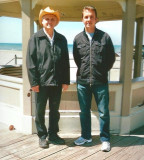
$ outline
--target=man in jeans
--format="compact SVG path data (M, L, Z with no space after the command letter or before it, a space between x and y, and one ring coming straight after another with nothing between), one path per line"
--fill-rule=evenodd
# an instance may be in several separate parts
M78 98L80 106L81 111L80 115L81 129L82 129L81 133L81 137L73 142L77 145L83 145L81 144L92 142L91 133L91 111L90 113L91 106L92 94L93 94L98 107L100 126L100 139L102 143L101 151L110 151L110 137L109 128L110 124L109 107L109 101L108 76L108 72L112 67L115 61L115 54L113 45L111 39L108 34L96 28L95 25L98 20L97 16L97 12L95 8L91 6L87 6L83 8L82 16L82 20L85 26L84 31L80 33L75 37L73 47L73 54L75 62L78 68L77 73L77 88Z

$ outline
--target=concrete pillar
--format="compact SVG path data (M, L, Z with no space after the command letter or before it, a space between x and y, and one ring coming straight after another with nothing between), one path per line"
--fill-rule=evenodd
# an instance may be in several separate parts
M136 41L135 54L134 73L134 78L142 76L141 75L141 64L142 52L143 36L143 32L144 28L143 30L144 24L144 18L139 18L135 21L137 22L136 37Z
M21 0L22 14L22 48L23 64L22 68L23 82L23 115L31 116L32 115L31 104L31 95L30 97L26 96L30 89L30 87L27 74L26 65L26 57L28 41L30 37L34 32L34 20L32 10L32 0Z
M35 21L37 25L37 31L41 29L42 27L39 22L39 20Z
M131 85L132 69L133 51L134 33L135 11L136 13L136 0L126 0L126 7L124 13L123 11L122 29L122 42L121 59L120 76L120 80L122 83L122 96L121 111L121 115L124 116L128 116L130 112L131 102Z

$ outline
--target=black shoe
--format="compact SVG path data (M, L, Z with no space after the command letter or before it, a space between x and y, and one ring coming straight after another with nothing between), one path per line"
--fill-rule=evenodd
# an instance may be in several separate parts
M39 147L44 148L48 148L48 143L46 139L39 139Z
M49 139L47 139L51 142L50 143L62 145L63 144L65 144L65 140L61 138L56 134L51 134L50 136L49 134Z

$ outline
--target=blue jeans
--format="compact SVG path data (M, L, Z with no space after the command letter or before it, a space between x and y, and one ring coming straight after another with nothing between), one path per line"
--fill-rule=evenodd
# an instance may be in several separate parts
M99 116L100 130L100 138L101 142L105 141L109 141L110 139L109 127L110 125L109 106L109 93L108 84L96 85L91 85L93 86L87 85L85 85L77 84L78 99L79 101L81 111L80 115L81 129L81 136L86 139L90 139L91 137L91 111L90 113L91 108L92 94L94 95L96 103L98 107Z

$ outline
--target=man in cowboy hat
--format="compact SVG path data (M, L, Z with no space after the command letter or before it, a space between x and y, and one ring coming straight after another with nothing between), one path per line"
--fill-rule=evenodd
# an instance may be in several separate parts
M49 142L56 144L63 144L65 143L64 139L60 138L57 133L58 133L59 129L58 123L60 118L59 107L61 96L62 90L65 91L70 83L69 58L67 45L67 41L65 37L54 30L54 27L59 24L60 18L59 11L55 11L48 7L40 11L39 18L40 23L43 28L41 29L31 37L28 44L27 55L27 67L28 75L30 83L32 89L35 93L36 115L35 121L38 135L39 139L39 146L43 148L48 148L48 143L46 139L48 135ZM48 99L49 101L49 125L48 132L45 124L45 110Z

